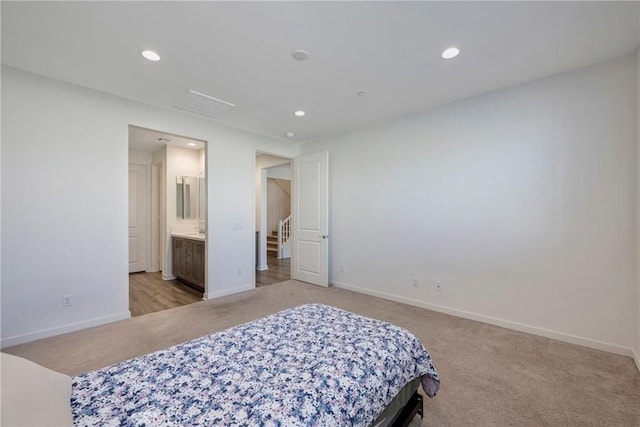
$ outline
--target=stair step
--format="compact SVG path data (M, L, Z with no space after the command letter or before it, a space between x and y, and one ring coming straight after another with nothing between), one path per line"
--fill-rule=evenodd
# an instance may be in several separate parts
M278 251L277 248L267 247L267 252L276 252Z

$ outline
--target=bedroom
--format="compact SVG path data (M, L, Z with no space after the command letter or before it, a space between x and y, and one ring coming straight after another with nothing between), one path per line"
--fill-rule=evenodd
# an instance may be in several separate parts
M637 221L638 83L637 26L634 43L601 45L629 26L623 17L609 24L621 31L578 32L576 56L599 50L599 59L512 83L490 62L474 74L493 74L500 87L429 110L300 145L280 137L266 137L186 115L87 88L89 76L106 81L117 69L74 74L73 59L56 50L57 60L47 63L50 78L37 75L33 57L19 50L28 47L45 59L54 39L39 47L4 34L12 26L3 24L2 123L2 347L127 318L127 181L127 126L131 124L209 140L210 205L217 214L212 219L210 240L227 242L224 248L213 246L208 253L211 298L250 289L253 279L252 164L256 150L287 156L328 149L331 161L331 278L334 285L363 292L608 351L638 359L640 340ZM557 59L556 28L549 22L516 56L507 52L498 58L517 58L509 65L528 69L523 59L545 49ZM294 64L289 54L297 45L281 49L286 66L309 65L320 52L311 48L308 61ZM131 46L107 28L105 33L128 48L135 62L142 46ZM2 2L3 21L21 10L17 5ZM310 110L305 122L290 122L296 126L313 125L320 113ZM74 307L65 310L59 302L64 294L74 294ZM519 34L517 23L531 33L536 27L521 20L506 30ZM368 88L369 94L349 102L370 101L383 96ZM77 44L78 33L59 38L56 43ZM637 25L637 3L627 3L628 13ZM159 64L137 63L134 74ZM459 61L475 55L463 45ZM493 33L485 28L480 38L491 43ZM459 87L469 80L451 72ZM450 62L445 66L467 68L466 62ZM4 62L10 53L22 63ZM112 89L136 92L123 84ZM211 94L226 99L222 89ZM246 226L234 231L235 222Z

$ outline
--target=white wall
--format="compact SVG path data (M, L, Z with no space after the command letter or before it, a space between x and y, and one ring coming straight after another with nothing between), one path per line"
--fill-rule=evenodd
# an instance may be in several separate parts
M290 162L286 164L279 166L271 167L267 169L267 178L274 178L288 180L292 180L292 170Z
M149 166L152 162L152 153L143 152L135 150L129 150L129 163Z
M274 169L279 165L282 165L288 162L290 170L290 160L286 158L265 154L257 154L255 162L255 222L257 231L261 231L261 226L262 184L262 170L267 168ZM268 169L265 174L265 178L268 174ZM291 179L289 174L289 179Z
M206 149L202 149L198 151L199 161L199 173L198 177L204 179L204 190L206 195ZM204 206L199 206L198 218L199 228L201 230L206 230L206 201ZM203 191L201 188L199 191Z
M2 233L2 226L3 222L2 213L2 197L0 197L0 310L3 304L2 281L2 249L1 239ZM2 164L2 142L4 133L2 131L2 120L0 120L0 167ZM2 194L1 191L3 183L2 177L3 175L1 166L0 168L0 195ZM2 328L2 317L0 314L0 332ZM2 116L2 102L0 102L0 116ZM0 68L0 78L1 80L2 71ZM0 96L2 92L2 88L0 88Z
M199 173L198 177L205 178L206 176L206 169L205 171L206 165L206 149L202 149L198 151Z
M328 149L330 153L331 280L336 285L502 325L627 354L634 343L636 303L636 133L635 57L630 57L565 73L516 87L483 95L335 138L303 145L303 154ZM443 283L443 291L435 290L434 281Z
M638 180L639 178L636 194L638 198L638 204L637 217L639 222L637 225L637 241L636 254L640 257L640 46L639 47L636 52L636 75L637 97L636 101L637 141L637 155L638 162L637 166ZM637 367L640 371L640 259L638 257L637 297L636 324L637 325L636 338L634 349L634 359ZM639 12L639 19L640 17L640 10Z
M268 235L275 231L278 231L279 221L287 218L291 213L291 199L290 192L285 191L281 184L274 179L268 177L267 182L267 226L266 230Z
M150 258L147 272L156 272L163 271L165 267L166 259L164 255L164 231L166 227L166 192L166 145L152 153L151 179L150 223Z
M292 176L291 162L289 160L288 163L282 165L270 167L266 169L268 202L267 226L266 230L268 234L277 230L279 224L279 220L284 219L291 214L291 187L290 183ZM274 179L286 180L290 182L274 182Z
M67 331L128 317L127 177L128 163L128 124L207 140L208 211L207 250L209 298L252 288L254 283L253 167L256 149L293 157L298 147L202 120L4 67L2 71L2 266L2 345L6 346ZM73 294L73 307L62 309L62 296Z

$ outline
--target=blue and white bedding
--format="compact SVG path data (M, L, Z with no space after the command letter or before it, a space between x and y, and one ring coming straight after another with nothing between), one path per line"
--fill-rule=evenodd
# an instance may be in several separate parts
M430 357L418 339L406 330L397 326L320 304L310 304L287 310L232 328L73 378L72 407L75 424L85 426L180 426L194 425L275 426L363 426L371 424L405 384L420 376L424 391L433 398L439 389L439 378Z

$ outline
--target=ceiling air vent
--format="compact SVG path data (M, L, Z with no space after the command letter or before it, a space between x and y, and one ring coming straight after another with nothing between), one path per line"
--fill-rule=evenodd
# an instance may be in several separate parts
M211 118L215 118L228 111L236 107L235 105L227 102L198 92L193 90L189 90L174 102L174 106L189 111L206 116Z

